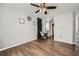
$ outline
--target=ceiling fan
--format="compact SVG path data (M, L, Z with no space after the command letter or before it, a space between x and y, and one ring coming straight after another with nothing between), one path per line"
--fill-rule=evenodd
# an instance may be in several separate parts
M38 5L31 3L31 5L39 8L39 10L38 10L34 13L43 12L45 14L47 14L47 9L56 9L56 6L47 6L46 3L42 3L39 5Z

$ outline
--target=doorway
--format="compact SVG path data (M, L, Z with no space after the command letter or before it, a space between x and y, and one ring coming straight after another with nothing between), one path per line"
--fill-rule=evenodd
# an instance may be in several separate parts
M37 18L37 39L41 39L41 37L42 37L40 33L42 30L42 19L41 18Z
M54 38L54 24L52 24L52 38Z
M50 37L53 38L54 38L54 19L51 19L50 22Z
M75 27L75 33L74 37L75 35L75 41L74 39L75 43L75 55L79 56L79 16L76 16Z
M50 19L46 21L48 22L46 23L49 23L48 28L49 29L48 32L48 37L53 38L54 38L54 19Z

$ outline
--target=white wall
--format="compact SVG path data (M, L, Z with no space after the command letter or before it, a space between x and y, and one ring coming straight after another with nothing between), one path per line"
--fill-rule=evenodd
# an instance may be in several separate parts
M23 11L16 8L15 9L15 5L14 8L3 6L0 5L0 50L6 49L6 48L18 45L22 43L30 41L36 39L36 33L37 29L36 31L36 26L33 25L33 21L34 19L33 17L31 22L27 21L27 16L30 14L26 13L29 11L27 10L24 11L23 9ZM25 24L19 24L19 18L24 18L26 20Z
M66 13L58 15L54 17L54 30L55 40L56 40L69 43L73 43L73 13L72 12L70 13Z

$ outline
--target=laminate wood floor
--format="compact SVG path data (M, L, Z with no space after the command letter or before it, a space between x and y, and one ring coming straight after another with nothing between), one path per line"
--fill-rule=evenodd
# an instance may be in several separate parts
M56 41L52 40L54 39L50 39L44 40L46 39L42 39L38 40L35 40L21 45L8 49L0 52L0 55L3 56L73 56L74 54L74 46L69 44L64 43Z

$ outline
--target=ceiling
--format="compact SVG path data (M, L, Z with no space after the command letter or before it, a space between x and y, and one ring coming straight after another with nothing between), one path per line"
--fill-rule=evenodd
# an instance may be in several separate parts
M48 15L52 15L50 14L55 15L62 13L64 13L72 11L72 12L75 11L79 11L79 3L47 3L48 6L57 6L57 8L53 10L54 9L48 10ZM4 4L0 3L0 6L2 6L14 8L28 12L32 14L36 14L34 13L37 9L38 11L38 8L30 5L30 3L2 3ZM39 5L41 3L35 3ZM38 14L40 14L39 12Z

